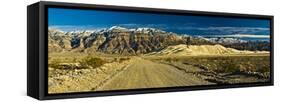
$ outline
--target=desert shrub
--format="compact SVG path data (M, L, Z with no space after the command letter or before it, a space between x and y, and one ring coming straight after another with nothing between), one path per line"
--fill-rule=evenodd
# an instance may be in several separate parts
M250 62L245 62L245 60L243 64L242 62L239 66L240 73L241 72L255 72L258 70L256 70L258 66L259 65L254 65L254 64Z
M119 63L121 63L125 61L131 59L129 58L120 58L119 61Z
M239 65L235 63L234 63L230 60L224 60L226 61L221 61L217 64L218 66L218 68L214 71L218 72L223 73L230 73L239 72L240 70L239 69Z
M48 66L49 67L57 69L61 68L60 69L63 67L59 65L61 62L61 61L57 59L53 59L52 61L49 61Z
M77 58L75 58L77 57L73 58L72 62L77 62Z
M226 56L212 57L205 56L201 57L194 57L182 58L178 60L186 64L193 65L198 65L203 66L209 70L211 70L218 73L226 73L245 72L245 73L252 72L256 72L264 74L265 73L269 73L270 71L270 57L268 56ZM172 58L165 58L167 59L162 59L168 62L172 62L176 60Z
M82 68L96 68L101 66L106 63L103 59L99 58L91 57L87 57L83 59L78 63L80 64Z
M257 72L263 73L267 73L270 72L270 66L269 65L267 66L268 65L264 65L262 66L258 68L257 67Z
M171 58L166 58L165 60L168 62L172 62L174 60Z
M166 61L171 62L173 60L170 58L165 59Z
M48 56L48 61L52 60L52 57Z
M113 62L117 62L118 60L118 58L114 58L113 61Z

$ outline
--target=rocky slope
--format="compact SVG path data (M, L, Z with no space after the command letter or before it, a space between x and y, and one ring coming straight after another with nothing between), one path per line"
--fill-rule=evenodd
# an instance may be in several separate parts
M90 32L83 31L85 32L64 32L57 30L49 29L49 52L72 51L97 52L96 51L105 53L116 54L142 54L160 50L166 47L171 45L186 44L189 37L180 36L173 33L168 33L164 31L156 29L150 28L145 28L129 29L115 26L108 29L98 31Z

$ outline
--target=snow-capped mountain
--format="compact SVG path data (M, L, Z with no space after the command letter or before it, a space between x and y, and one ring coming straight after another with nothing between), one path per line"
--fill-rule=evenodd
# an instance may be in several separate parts
M159 29L151 28L138 28L130 29L118 26L114 26L106 29L87 31L83 31L65 32L59 30L51 29L48 30L49 38L48 42L49 51L53 52L62 51L69 51L90 52L88 53L96 52L100 52L114 54L141 54L148 53L161 50L169 46L181 44L192 45L208 45L217 44L226 45L232 47L231 44L238 44L243 43L247 44L243 48L248 48L246 47L251 45L246 43L246 41L234 38L214 38L194 37L184 34L178 34L164 31Z

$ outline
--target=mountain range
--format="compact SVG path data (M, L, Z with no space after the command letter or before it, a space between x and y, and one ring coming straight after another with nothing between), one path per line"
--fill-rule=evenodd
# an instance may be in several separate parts
M239 39L230 39L218 40L202 38L194 37L186 35L182 35L153 28L141 28L129 29L117 26L113 26L113 27L106 29L91 31L86 31L66 32L55 29L48 29L48 52L59 52L66 51L83 52L90 53L99 52L111 54L119 54L130 55L143 54L160 51L165 49L170 46L181 45L214 45L219 43L223 44L240 43L247 43L243 41L239 41Z

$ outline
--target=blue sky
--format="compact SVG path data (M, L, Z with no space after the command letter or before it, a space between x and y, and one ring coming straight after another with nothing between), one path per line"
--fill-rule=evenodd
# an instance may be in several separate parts
M185 34L201 35L216 34L220 35L239 34L265 35L270 35L269 26L270 28L270 21L268 20L253 19L231 18L214 17L202 16L190 16L176 15L160 14L142 13L128 12L110 11L88 10L72 9L52 8L48 8L48 17L49 15L48 23L50 28L55 28L67 31L82 30L89 30L107 28L113 26L120 26L129 28L144 27L151 27L161 29L170 32Z

